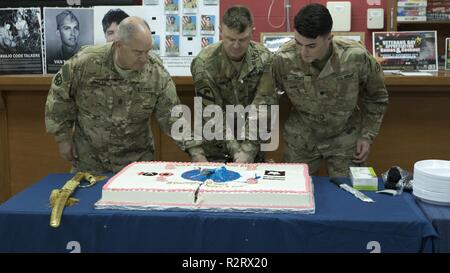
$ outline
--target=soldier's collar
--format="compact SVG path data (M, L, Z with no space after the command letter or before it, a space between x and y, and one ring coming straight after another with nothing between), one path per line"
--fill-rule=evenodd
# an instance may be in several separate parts
M115 69L121 77L127 80L131 80L136 78L139 74L139 72L134 70L126 70L121 68L115 63L114 62Z
M108 53L107 54L106 64L110 69L111 70L115 70L114 61L115 43L111 43L111 45Z

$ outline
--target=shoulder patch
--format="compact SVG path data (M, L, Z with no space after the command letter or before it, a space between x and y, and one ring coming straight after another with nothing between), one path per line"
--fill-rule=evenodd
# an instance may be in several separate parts
M62 83L62 76L60 72L58 72L55 76L54 80L53 81L53 82L56 86L60 86Z

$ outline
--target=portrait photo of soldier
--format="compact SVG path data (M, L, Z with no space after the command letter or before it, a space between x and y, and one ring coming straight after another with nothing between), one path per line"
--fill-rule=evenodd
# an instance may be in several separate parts
M177 15L167 15L166 18L166 33L173 34L178 33L179 31L179 16Z
M214 35L215 31L215 16L213 15L201 15L201 34L208 35Z
M183 16L182 19L183 24L182 25L182 32L183 36L195 36L196 34L196 16Z
M209 45L214 43L214 37L210 36L206 37L202 37L201 40L201 48L204 48L208 46Z
M172 14L177 14L179 10L178 0L164 0L164 9L165 13Z
M167 56L178 56L179 54L179 35L167 35L165 39L165 52Z
M44 8L45 49L46 51L47 73L54 73L58 71L60 66L67 60L77 53L83 45L89 45L93 44L93 10L88 8L71 8L67 9L61 8Z
M183 12L186 13L196 13L198 7L197 0L183 0Z

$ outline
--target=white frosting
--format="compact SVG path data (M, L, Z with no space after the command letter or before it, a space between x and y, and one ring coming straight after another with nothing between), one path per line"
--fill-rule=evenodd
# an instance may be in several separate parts
M239 173L242 177L229 182L217 182L209 181L203 182L186 179L180 176L185 172L201 168L215 169L225 165L218 163L160 162L136 162L128 166L108 181L104 186L102 192L102 199L96 204L97 208L113 207L118 208L144 209L153 207L164 208L214 209L221 210L225 209L248 210L288 210L302 212L314 212L314 203L313 188L306 164L240 164L232 163L225 166L227 170Z

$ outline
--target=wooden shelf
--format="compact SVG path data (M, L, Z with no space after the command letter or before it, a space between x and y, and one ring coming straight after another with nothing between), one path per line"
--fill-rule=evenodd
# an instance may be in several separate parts
M442 87L442 91L450 92L450 71L444 71L435 72L433 76L406 76L385 74L385 81L387 88L401 86L408 87L414 87L418 86L425 87ZM0 75L0 91L48 91L50 86L53 75ZM178 91L184 91L188 90L190 91L194 90L192 77L172 77L175 83Z
M421 89L422 92L428 88L432 88L441 87L441 92L450 92L450 71L441 71L437 72L433 72L433 76L409 76L395 75L385 74L385 82L389 91L393 87L412 87L408 90L412 90Z
M26 75L0 75L0 91L4 90L5 91L44 91L49 89L53 75L34 75L28 74ZM192 89L193 85L192 77L172 77L176 85L178 90Z

